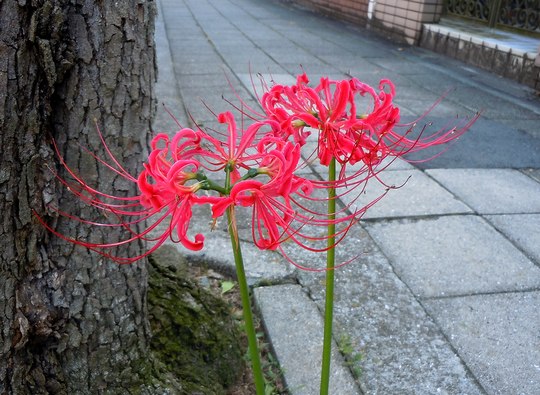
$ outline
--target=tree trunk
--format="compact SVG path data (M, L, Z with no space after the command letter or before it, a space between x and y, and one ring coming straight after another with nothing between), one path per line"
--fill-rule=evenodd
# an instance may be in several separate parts
M155 4L150 0L112 2L84 0L0 0L0 206L0 394L84 394L140 392L149 337L146 306L147 275L144 262L120 266L83 248L69 244L45 231L33 215L33 209L59 232L94 241L114 240L122 236L58 217L53 207L84 217L94 215L56 181L54 172L62 174L58 159L51 147L54 138L67 162L99 190L133 195L136 191L122 179L98 165L92 155L84 154L79 144L97 153L104 152L95 130L94 117L113 152L126 169L136 174L145 150L153 110L152 91L155 75L153 39ZM134 255L139 245L114 252L121 256Z

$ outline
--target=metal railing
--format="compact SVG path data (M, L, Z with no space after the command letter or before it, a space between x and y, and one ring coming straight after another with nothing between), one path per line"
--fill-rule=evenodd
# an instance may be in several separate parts
M446 13L470 18L486 23L491 27L501 26L540 34L540 0L446 0Z

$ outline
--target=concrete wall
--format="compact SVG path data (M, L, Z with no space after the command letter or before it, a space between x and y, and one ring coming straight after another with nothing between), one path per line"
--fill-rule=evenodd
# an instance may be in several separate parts
M376 0L374 7L373 17L370 22L370 26L384 34L388 35L394 39L413 45L417 44L420 39L423 24L438 22L440 18L443 8L443 0L414 0L410 1L396 0Z
M343 0L286 0L286 1L338 18L358 23L362 26L369 26L383 34L395 40L413 45L418 43L422 30L422 24L437 22L442 12L443 0Z

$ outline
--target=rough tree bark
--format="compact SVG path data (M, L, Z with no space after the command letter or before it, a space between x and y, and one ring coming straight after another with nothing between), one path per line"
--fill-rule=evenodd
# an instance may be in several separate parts
M153 38L155 6L152 0L110 2L99 0L0 0L0 225L0 394L71 394L128 393L145 381L141 367L144 362L149 333L145 308L146 269L144 263L120 266L78 247L66 243L44 231L32 214L34 209L59 231L91 240L113 240L118 236L90 229L73 221L61 220L47 205L55 205L66 211L91 215L64 189L60 187L49 167L58 171L60 167L51 147L51 140L55 138L68 162L101 190L124 190L129 193L127 185L99 167L91 156L81 154L80 144L103 154L94 126L95 117L106 137L107 142L126 167L135 173L145 146L153 109L152 90L155 73ZM120 250L119 254L127 255L134 251Z

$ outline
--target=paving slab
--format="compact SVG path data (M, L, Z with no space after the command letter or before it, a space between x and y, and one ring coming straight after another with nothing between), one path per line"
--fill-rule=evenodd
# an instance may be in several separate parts
M283 371L287 387L291 395L311 395L319 393L323 333L324 323L316 305L307 295L299 285L291 284L255 288L253 291L257 307L261 311L264 325L270 339L277 358ZM342 359L334 343L331 364L331 374L328 391L332 394L342 394L353 395L361 393L352 376L350 370L344 367Z
M472 125L468 132L449 145L449 149L443 154L425 162L418 163L418 167L426 169L451 168L513 168L540 167L540 140L521 130L516 129L517 125L509 126L501 122L488 119L482 113L480 118ZM434 122L433 130L453 122L458 122L457 115L470 117L475 114L470 111L459 110L451 101L453 93L440 104L455 109L454 113L443 117L429 116L428 120ZM418 153L407 155L408 159L428 158L433 154L440 152L440 147L424 150ZM535 121L540 124L540 120Z
M432 179L419 170L392 170L379 173L378 178L369 180L365 189L359 199L354 202L352 200L356 198L357 193L349 193L341 198L347 205L352 204L359 207L372 201L385 193L386 189L391 188L385 196L367 211L363 218L367 219L397 217L424 216L463 213L471 213L472 210L456 198Z
M498 394L534 395L540 393L540 309L540 292L509 293L448 298L425 301L426 307L445 333L447 337L482 385L488 394Z
M370 223L365 225L368 231L391 261L398 276L411 288L414 293L422 298L492 292L504 292L534 288L540 286L540 268L534 265L525 255L480 217L469 215L465 216L451 216L421 220L407 220Z
M489 221L501 232L519 248L531 259L540 265L540 214L518 215L489 215L485 217Z
M517 170L509 169L433 169L426 172L473 209L480 214L505 214L540 213L540 184Z
M540 121L540 113L537 107L532 111L517 103L509 103L508 98L502 97L491 97L489 106L486 105L482 95L478 95L478 89L474 86L460 86L460 88L455 90L452 96L456 102L467 104L471 110L476 111L480 110L485 117L491 119L532 119Z

